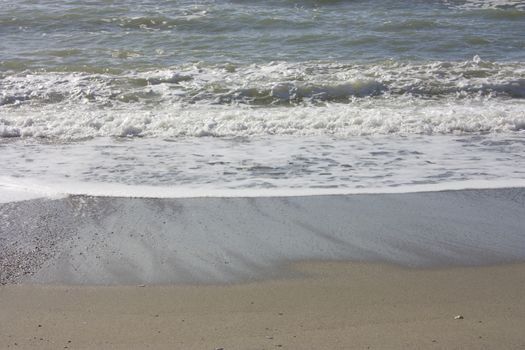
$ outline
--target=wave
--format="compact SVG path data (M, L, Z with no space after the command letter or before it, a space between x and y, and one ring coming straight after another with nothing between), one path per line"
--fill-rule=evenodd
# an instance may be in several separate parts
M284 134L289 135L306 135L439 134L462 133L517 132L525 129L525 69L522 63L493 63L476 58L463 62L402 63L394 61L364 64L308 62L298 63L273 62L265 65L206 64L185 65L154 71L98 72L89 67L90 72L17 72L7 71L0 73L0 137L38 137L76 139L88 137L109 136L177 137L182 136L242 136Z
M441 23L437 20L421 19L411 19L409 20L403 20L401 21L397 20L388 22L381 25L376 28L376 30L381 31L389 32L393 31L408 30L430 30L446 25Z
M517 98L525 98L525 69L522 63L497 63L485 61L476 56L472 61L458 62L437 62L422 64L391 61L369 64L323 63L315 62L293 63L275 62L264 65L237 65L233 64L215 65L183 65L162 70L136 72L132 71L107 73L88 67L86 72L80 71L45 72L31 71L17 72L7 71L0 74L0 106L5 105L69 103L94 103L113 107L120 103L189 103L271 105L326 102L351 102L357 97L378 97L414 96L422 98L438 98L447 97L462 98L483 96Z
M32 137L73 140L104 136L127 137L246 137L261 135L327 135L350 136L395 134L395 135L418 134L426 135L443 134L496 133L512 133L525 131L525 104L523 100L505 101L493 100L439 101L427 101L419 99L378 100L368 99L349 104L334 103L323 106L303 106L291 108L286 106L267 108L201 104L189 105L162 104L146 108L121 107L110 109L94 108L88 104L72 104L66 107L48 106L44 108L23 107L0 112L0 138Z
M525 14L525 1L521 0L444 0L444 3L454 8L465 10L488 10L489 17L490 16L494 15L495 18L510 19L521 17Z

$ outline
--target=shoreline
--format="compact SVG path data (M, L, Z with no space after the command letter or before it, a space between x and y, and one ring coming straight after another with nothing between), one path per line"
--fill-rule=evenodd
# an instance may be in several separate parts
M288 275L283 266L299 261L352 261L393 264L412 267L478 266L525 261L525 237L523 230L525 223L525 188L472 190L394 194L369 194L338 196L230 198L153 199L74 196L56 200L33 200L0 205L0 262L3 272L0 283L28 283L86 285L191 284L222 284L269 279Z
M523 349L525 341L522 330L525 319L525 232L525 188L391 194L266 198L214 198L168 199L112 198L76 196L53 200L42 199L0 204L0 263L2 274L0 289L0 348L27 349L176 349L371 349L448 349L460 347L483 349Z
M54 187L41 183L37 181L0 176L0 193L4 199L0 198L0 204L11 203L36 199L51 200L62 199L70 197L82 197L144 199L157 199L161 200L176 199L219 198L277 198L300 197L337 196L404 194L459 191L492 190L501 190L525 188L525 179L485 180L467 180L426 184L414 184L386 187L342 188L267 188L251 189L245 188L235 189L197 188L169 186L169 187L149 185L132 185L108 183L63 183Z

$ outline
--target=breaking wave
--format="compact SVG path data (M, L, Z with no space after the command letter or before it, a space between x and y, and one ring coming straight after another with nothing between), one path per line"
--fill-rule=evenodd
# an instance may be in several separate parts
M0 74L0 137L43 137L73 139L101 136L136 136L151 137L206 136L297 135L320 135L427 134L513 132L525 130L525 69L522 63L497 63L484 61L477 57L465 62L404 63L389 61L373 64L354 64L311 62L295 63L273 62L263 65L203 64L185 65L154 71L100 72L93 71L39 72L34 71L14 72L7 70Z

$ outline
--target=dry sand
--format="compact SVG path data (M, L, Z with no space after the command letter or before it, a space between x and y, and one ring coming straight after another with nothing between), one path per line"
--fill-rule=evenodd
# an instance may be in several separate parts
M425 270L405 269L381 264L331 263L297 263L292 267L305 275L299 278L222 286L112 286L106 287L23 285L4 286L0 288L0 348L34 349L217 349L497 349L525 349L525 264L517 264L486 267L471 267ZM455 315L462 315L465 319L455 319Z

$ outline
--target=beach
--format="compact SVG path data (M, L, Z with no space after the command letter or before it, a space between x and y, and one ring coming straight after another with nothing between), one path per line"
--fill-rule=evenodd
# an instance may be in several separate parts
M426 270L410 269L367 263L325 263L299 263L293 267L302 277L244 284L221 286L115 286L111 287L39 285L0 286L0 347L18 349L220 349L456 349L468 348L483 349L522 349L525 344L523 325L525 321L525 303L523 291L525 284L525 265L517 264L486 267L451 268ZM461 314L464 319L454 319Z
M520 188L385 194L368 194L332 196L179 198L175 199L72 196L60 199L39 199L1 204L2 283L13 282L118 285L190 283L233 283L288 276L282 265L305 260L353 261L395 264L410 267L436 267L498 264L522 261L525 257L524 213L525 191Z
M520 349L525 343L521 328L525 319L523 288L525 283L524 189L518 188L390 194L368 194L337 196L148 199L74 196L60 199L39 199L1 204L2 268L0 345L21 348L95 348L106 349L153 348L225 349L316 348L337 349L360 348L493 348Z
M350 1L321 0L289 1L169 0L88 1L20 0L1 3L0 15L0 349L149 349L525 349L525 301L525 2L520 0Z

